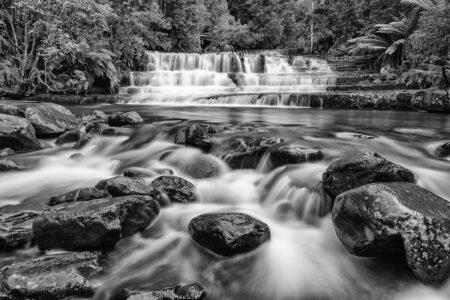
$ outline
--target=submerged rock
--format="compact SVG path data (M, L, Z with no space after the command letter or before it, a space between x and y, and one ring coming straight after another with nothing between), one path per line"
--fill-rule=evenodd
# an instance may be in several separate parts
M223 213L221 214L207 214L201 215L191 220L189 224L189 233L195 242L217 254L227 257L252 251L270 239L270 231L268 225L248 215L240 213Z
M144 168L132 167L134 168L129 168L125 170L123 176L128 177L133 179L148 178L154 177L158 174L157 173L149 169Z
M50 136L59 135L67 131L75 129L78 125L79 121L72 113L63 106L51 103L43 103L41 104L28 106L25 110L25 116L31 123L35 129L37 136Z
M443 157L450 156L450 142L446 142L438 147L435 152L438 157Z
M371 183L384 182L406 182L415 183L416 180L414 174L409 170L401 166L387 160L375 153L363 153L341 159L331 164L323 175L323 185L325 190L330 197L334 199L340 194L347 191L360 186Z
M11 156L15 154L15 151L8 147L1 149L0 152L0 157L4 157Z
M132 291L128 293L127 300L200 300L204 298L206 294L202 287L198 284L194 284L182 285L171 287L156 289L145 291Z
M234 169L241 169L256 168L262 158L269 148L282 142L282 139L270 137L256 137L248 136L246 137L234 138L227 142L229 143L219 153L220 158L227 162L230 167Z
M108 124L111 126L115 126L119 127L124 126L136 126L141 125L145 122L144 121L140 115L136 112L135 111L131 111L131 112L122 113L122 112L115 113L109 116L108 119Z
M18 117L2 114L0 114L0 145L9 147L15 151L23 152L30 151L38 150L42 149L42 145L37 139L35 135L35 131L28 120Z
M57 205L64 203L77 202L88 201L96 199L108 198L111 195L107 191L89 187L87 188L83 188L77 189L72 191L55 197L51 197L49 201L48 205L52 206Z
M439 283L445 281L450 273L450 203L436 195L416 185L409 183L376 183L362 186L339 195L336 199L332 213L333 223L338 237L350 253L360 256L405 260L418 279L425 283Z
M211 155L203 153L199 151L197 152L187 153L187 151L198 151L195 149L183 149L175 152L167 156L164 160L166 162L180 170L184 173L194 178L209 178L216 177L222 174L227 168L220 159Z
M274 146L269 149L271 163L274 168L290 164L297 164L311 161L315 161L323 159L323 154L320 149L304 146L293 144L288 144L286 145Z
M196 201L196 197L194 193L194 185L190 182L180 177L174 176L160 176L152 181L153 192L152 195L161 205L166 204L173 202L178 203L188 203Z
M38 258L26 260L3 268L0 273L0 282L1 290L13 299L34 299L38 300L61 299L72 296L92 296L96 287L92 280L94 276L100 273L102 269L99 263L100 253L82 252L80 253L66 253L47 255Z
M209 151L212 147L213 143L209 135L208 136L208 131L207 127L199 125L190 125L185 131L185 145L190 146L198 148L204 151Z
M21 170L22 168L22 167L18 165L13 161L9 159L0 159L0 172L12 171L17 170Z
M146 183L144 179L138 178L130 178L122 176L116 177L100 181L96 184L95 188L101 190L105 190L114 197L118 197L132 195L150 195L153 190L152 186Z
M77 251L106 249L114 247L119 240L132 235L146 228L156 217L159 213L159 205L157 201L148 196L135 195L121 198L90 200L86 202L76 202L69 204L65 204L54 206L52 210L38 217L33 223L33 230L36 243L40 250L56 249L73 250Z
M86 133L84 133L78 129L76 129L74 130L68 131L59 136L55 142L56 145L61 145L69 143L75 143L79 141L83 136Z

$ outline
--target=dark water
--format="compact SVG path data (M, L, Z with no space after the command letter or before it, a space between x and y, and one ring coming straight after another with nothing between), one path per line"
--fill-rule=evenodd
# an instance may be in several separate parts
M365 151L373 151L414 171L418 178L418 184L445 198L450 200L450 164L448 160L437 158L433 153L439 144L450 139L450 116L423 113L367 111L335 111L285 108L194 106L118 105L68 107L78 115L97 109L108 112L136 110L145 118L146 124L142 132L145 137L139 147L126 147L127 137L97 138L80 151L83 155L79 160L68 159L76 151L69 146L56 146L49 139L50 148L33 154L20 155L16 158L32 165L32 170L0 175L0 193L4 205L22 203L43 203L51 196L80 187L91 186L100 180L117 175L128 165L152 168L172 167L178 175L186 177L195 183L200 201L194 204L164 208L157 220L143 234L123 241L108 258L111 268L103 280L103 286L96 295L96 299L106 299L121 289L144 285L162 286L186 282L199 282L206 290L210 299L427 299L449 299L450 287L439 289L425 287L418 283L401 264L356 258L348 254L337 239L329 215L321 218L324 200L317 188L324 171L332 161L347 155ZM272 235L271 241L253 253L223 260L206 253L193 244L187 232L187 225L192 218L203 213L225 211L245 212L269 224ZM234 136L248 134L280 137L284 140L321 147L325 157L323 161L297 165L287 170L269 172L264 158L257 170L231 170L214 155L225 141ZM192 122L204 122L211 123L225 129L214 135L215 147L211 155L172 144L177 129ZM199 161L213 161L219 166L220 176L209 179L191 179L183 170ZM160 162L161 156L169 158Z

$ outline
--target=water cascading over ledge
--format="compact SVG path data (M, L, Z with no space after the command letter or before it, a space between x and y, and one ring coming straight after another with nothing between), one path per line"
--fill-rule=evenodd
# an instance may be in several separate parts
M323 92L335 84L335 76L326 61L300 56L288 56L276 51L247 54L234 52L212 53L173 53L147 52L143 67L144 71L130 73L129 86L121 88L121 93L133 95L131 102L136 103L161 104L195 104L218 105L260 105L309 107L309 97L311 93Z

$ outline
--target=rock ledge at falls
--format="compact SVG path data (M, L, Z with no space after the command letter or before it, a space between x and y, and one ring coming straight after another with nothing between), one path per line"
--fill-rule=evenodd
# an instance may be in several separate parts
M257 248L262 244L270 239L270 230L268 225L248 215L240 213L224 213L222 214L207 214L201 215L191 220L188 228L192 238L195 242L214 253L227 257L252 251Z
M424 283L441 283L447 279L450 273L450 203L444 199L416 185L409 183L375 183L362 186L339 195L335 201L332 213L333 223L338 237L350 253L358 256L405 260L415 276Z
M406 182L415 183L416 179L414 173L403 167L387 160L375 153L366 152L347 157L334 162L327 169L323 175L323 185L324 189L331 198L335 199L339 194L366 184L381 182Z

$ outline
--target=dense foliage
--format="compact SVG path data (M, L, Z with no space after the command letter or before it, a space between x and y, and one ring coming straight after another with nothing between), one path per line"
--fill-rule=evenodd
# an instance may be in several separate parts
M306 54L311 52L310 44L313 39L312 51L316 54L348 55L372 54L380 67L401 68L407 61L410 68L424 63L445 66L449 58L450 15L449 0L333 0L317 1L313 11L311 0L113 0L53 0L49 1L33 0L2 0L0 8L0 86L12 87L20 94L31 94L39 91L73 93L84 93L92 90L93 86L108 86L112 92L119 83L122 74L131 69L138 70L145 50L172 51L223 51L286 48L294 48ZM314 29L312 37L310 31L312 23Z

